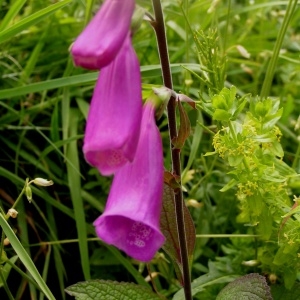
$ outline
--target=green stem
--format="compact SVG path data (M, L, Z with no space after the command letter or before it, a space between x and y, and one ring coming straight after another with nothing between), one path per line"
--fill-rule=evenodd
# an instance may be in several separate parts
M182 192L182 188L175 189L175 205L177 224L178 236L179 240L182 268L182 272L184 287L183 285L186 300L192 300L191 283L187 245L185 229L184 214L184 205ZM155 17L155 21L151 22L156 34L162 72L164 84L168 89L173 89L172 79L170 67L165 29L163 14L160 0L152 0ZM181 174L180 153L180 149L176 149L172 147L172 140L177 137L176 118L176 99L171 96L167 108L168 116L169 134L171 150L172 168L172 173L180 178Z
M13 263L9 260L7 260L6 263L7 263L17 272L21 275L23 279L25 279L32 284L38 289L41 291L41 290L35 281L29 276L19 268Z
M298 173L298 169L297 164L299 162L300 152L300 144L298 141L298 145L294 160L292 164L292 169L296 170Z
M3 275L2 270L3 267L1 265L0 270L0 278L3 284L3 286L7 295L9 299L10 300L14 300L14 298L12 294L11 293L11 292L8 287L5 279Z
M297 5L298 0L289 0L289 2L284 18L283 22L277 37L272 56L269 63L266 74L263 84L260 96L261 100L267 98L269 95L273 78L279 55L279 54L288 25L294 12Z
M21 192L11 208L14 209L17 205L20 200L25 192L26 188L26 187L28 184L29 179L27 178L24 186ZM10 216L9 216L8 212L5 216L5 219L8 220Z

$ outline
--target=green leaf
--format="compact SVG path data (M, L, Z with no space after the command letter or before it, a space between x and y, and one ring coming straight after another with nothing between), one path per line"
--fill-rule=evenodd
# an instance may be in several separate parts
M131 283L120 282L100 280L92 280L90 281L80 282L69 287L65 290L69 295L74 296L76 300L121 300L119 299L128 300L136 299L143 300L158 300L161 298L156 294L155 294L149 289L142 286Z
M295 283L291 290L287 290L284 286L285 285L275 285L271 286L271 291L273 298L273 300L291 300L300 299L300 283Z
M224 192L230 189L236 185L237 185L237 181L235 179L231 179L221 190L220 188L220 192Z
M270 147L270 151L276 156L281 158L282 157L284 156L284 152L282 148L282 146L278 141L274 141L272 144L272 147Z
M223 89L221 93L219 94L221 95L216 95L212 98L211 102L212 100L212 106L217 109L225 110L229 110L227 109L229 108L227 103L226 102L226 98L222 95L225 93L222 93L224 89Z
M265 277L255 273L253 273L241 277L228 284L217 296L216 300L238 300L242 299L249 300L273 300L270 292L270 288L267 284Z
M244 156L242 155L235 155L237 156L230 155L228 158L228 162L230 166L235 167L239 165L243 160Z
M219 121L229 121L232 116L230 113L223 109L216 109L214 113L213 114L213 119Z
M162 233L166 237L166 241L163 248L174 262L174 266L176 274L180 282L183 283L182 274L182 264L181 260L179 243L177 225L176 215L175 210L175 204L174 191L172 188L165 184L164 187L163 202L163 206L161 214L160 224ZM195 243L196 236L195 233L195 229L193 221L188 209L184 203L184 210L185 226L187 245L189 258L190 262L192 259Z

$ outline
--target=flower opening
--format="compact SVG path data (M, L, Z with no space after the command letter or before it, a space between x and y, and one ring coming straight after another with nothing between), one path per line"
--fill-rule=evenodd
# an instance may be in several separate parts
M154 106L150 103L146 103L143 110L143 114L141 126L141 132L135 157L132 163L127 163L115 174L104 213L94 222L97 234L105 243L112 244L125 252L130 256L141 261L150 261L158 250L163 245L165 239L159 228L163 189L163 157L161 137L154 118Z

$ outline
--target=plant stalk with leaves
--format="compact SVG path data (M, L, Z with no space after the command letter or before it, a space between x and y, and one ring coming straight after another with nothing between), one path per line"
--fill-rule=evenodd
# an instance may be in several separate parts
M192 299L189 260L185 226L184 203L181 184L175 191L175 207L177 226L182 267L183 285L186 299L188 300ZM157 39L158 48L160 59L164 84L168 89L173 89L172 77L170 67L164 21L162 9L160 0L153 0L153 6L155 14L155 21L152 21L152 25L155 31ZM180 178L181 174L180 155L180 149L173 146L173 141L178 137L176 123L176 99L172 96L167 104L168 119L170 143L171 150L172 170L173 175Z

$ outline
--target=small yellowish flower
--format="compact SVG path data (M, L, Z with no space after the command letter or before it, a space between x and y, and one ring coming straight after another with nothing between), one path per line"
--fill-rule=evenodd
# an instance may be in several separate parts
M16 218L18 214L18 212L13 208L12 208L8 210L8 215L13 218Z

